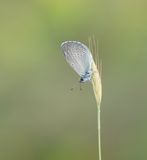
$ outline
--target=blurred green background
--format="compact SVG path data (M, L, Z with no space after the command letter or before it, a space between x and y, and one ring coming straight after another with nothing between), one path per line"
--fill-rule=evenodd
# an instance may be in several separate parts
M147 93L147 8L147 1L143 0L79 0L39 0L33 1L1 0L0 3L0 160L98 160L97 145L97 119L96 106L91 84L84 84L82 93L78 87L71 93L70 88L78 82L79 78L75 72L69 67L61 53L60 46L61 42L68 40L78 40L88 45L88 37L94 34L99 42L99 53L103 61L103 99L101 108L102 120L102 160L147 160Z

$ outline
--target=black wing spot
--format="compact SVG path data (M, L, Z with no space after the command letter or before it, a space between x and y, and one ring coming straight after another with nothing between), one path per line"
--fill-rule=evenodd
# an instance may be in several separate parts
M77 56L80 57L80 53L77 53Z

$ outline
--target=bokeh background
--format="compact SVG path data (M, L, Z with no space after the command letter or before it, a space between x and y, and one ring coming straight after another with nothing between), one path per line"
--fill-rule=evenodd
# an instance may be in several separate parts
M147 74L147 2L144 0L76 0L36 0L32 1L0 0L0 160L98 160L97 143L97 117L95 101L91 85L87 84L82 85L83 91L79 91L78 76L67 64L61 52L60 47L61 42L68 40L78 40L88 45L88 36L95 35L99 42L99 54L103 61L103 72L102 76L103 86L103 99L101 108L102 120L102 156L103 160L147 160L147 154ZM78 85L72 93L69 89L76 84Z

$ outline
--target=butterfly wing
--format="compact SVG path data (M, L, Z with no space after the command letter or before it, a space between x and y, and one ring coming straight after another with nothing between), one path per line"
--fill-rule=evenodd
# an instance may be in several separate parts
M64 53L64 55L66 59L66 60L69 64L76 72L77 74L81 76L81 77L85 75L85 73L91 71L91 67L93 59L90 51L87 46L86 46L80 42L74 41L67 41L63 43L62 43L61 47Z

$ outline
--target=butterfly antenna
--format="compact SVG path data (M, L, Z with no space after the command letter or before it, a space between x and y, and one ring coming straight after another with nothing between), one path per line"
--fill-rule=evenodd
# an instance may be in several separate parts
M79 80L79 85L80 91L84 90L82 89L82 85L80 81ZM69 90L72 91L77 87L77 84L76 84Z
M74 84L72 88L70 88L70 91L72 91L77 87L76 83L75 86Z
M82 91L82 84L80 83L79 82L80 86L80 91Z
M70 91L73 91L74 89L74 87L70 88Z

